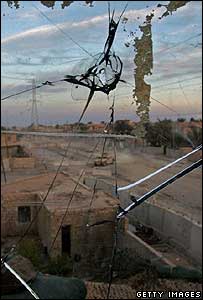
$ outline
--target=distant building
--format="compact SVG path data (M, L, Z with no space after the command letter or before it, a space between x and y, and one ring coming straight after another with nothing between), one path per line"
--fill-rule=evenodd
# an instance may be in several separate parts
M15 133L10 134L4 133L1 132L1 146L3 146L12 145L17 143L17 137Z

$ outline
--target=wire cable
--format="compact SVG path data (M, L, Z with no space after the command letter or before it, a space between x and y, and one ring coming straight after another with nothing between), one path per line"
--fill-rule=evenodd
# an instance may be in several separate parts
M71 204L77 188L80 183L80 179L81 179L86 169L87 168L83 168L82 172L81 172L77 182L72 193L64 214L62 218L61 223L53 240L50 247L49 252L50 253L53 248L54 245L60 231L63 225L63 223L68 212L69 208ZM94 147L87 161L86 166L87 166L94 153L100 142L99 140Z
M173 48L177 47L177 46L193 39L202 35L202 33L199 33L186 39L177 43L174 45L167 48L161 50L155 53L155 55L160 53L165 52Z
M154 176L169 168L178 163L184 159L188 158L188 157L197 152L201 150L202 149L202 145L200 145L197 147L192 151L188 153L174 161L159 169L152 173L137 181L136 182L123 187L119 187L117 192L127 190L132 188L140 184Z
M137 206L141 204L149 198L164 188L178 179L184 176L189 173L195 169L200 167L202 164L202 158L191 165L187 167L178 173L162 183L142 196L130 205L117 215L117 221L126 215Z
M38 10L39 13L45 18L53 25L66 37L79 47L79 48L90 56L93 57L93 55L82 46L76 41L68 34L63 30L56 24L43 12L36 6L33 3L35 1L32 1L32 5L36 10Z
M62 81L64 80L59 80L55 81L51 81L53 82L47 81L41 84L31 88L18 92L14 94L9 95L5 97L1 98L1 101L3 101L15 96L17 96L24 93L37 89L38 89L44 86L49 85L54 85L52 84L57 83Z

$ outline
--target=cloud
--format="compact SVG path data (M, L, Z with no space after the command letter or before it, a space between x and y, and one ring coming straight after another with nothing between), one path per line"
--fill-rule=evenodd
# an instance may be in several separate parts
M2 45L4 45L14 41L20 41L20 40L28 38L45 37L48 35L55 35L56 31L58 34L58 29L55 27L57 26L61 28L62 30L66 30L68 34L68 32L72 29L77 29L81 30L90 28L94 28L95 25L106 23L107 25L108 18L108 14L103 14L105 15L99 15L82 21L76 22L69 22L59 23L55 26L51 24L47 25L40 26L21 32L6 38L2 39ZM140 19L139 23L142 23L145 19L146 15L150 13L152 9L153 8L145 8L147 9L133 10L129 10L125 12L125 17L129 18L130 23L131 22L135 22L133 21ZM115 17L119 17L120 13L116 12ZM157 13L158 16L158 12L155 11L155 15Z

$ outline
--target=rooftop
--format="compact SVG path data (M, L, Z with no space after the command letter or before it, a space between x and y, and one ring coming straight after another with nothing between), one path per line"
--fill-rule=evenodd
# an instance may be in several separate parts
M70 208L75 210L82 209L89 209L90 205L92 209L98 208L103 209L109 207L114 207L118 205L118 201L111 196L101 191L96 191L92 202L92 190L86 186L80 183L75 191L76 184L76 180L66 175L59 174L56 179L54 187L48 197L45 203L46 208L50 211L57 211L57 212L66 210L69 201L71 201ZM43 197L46 193L54 177L55 173L47 173L49 174L40 175L29 178L19 180L9 184L2 186L2 195L6 194L15 193L24 193L22 192L39 193Z

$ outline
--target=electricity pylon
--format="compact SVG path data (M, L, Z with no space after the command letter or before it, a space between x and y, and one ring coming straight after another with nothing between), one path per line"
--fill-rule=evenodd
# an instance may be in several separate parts
M31 118L31 125L35 127L38 127L39 123L39 119L37 106L36 93L36 86L35 79L32 79L32 101Z

